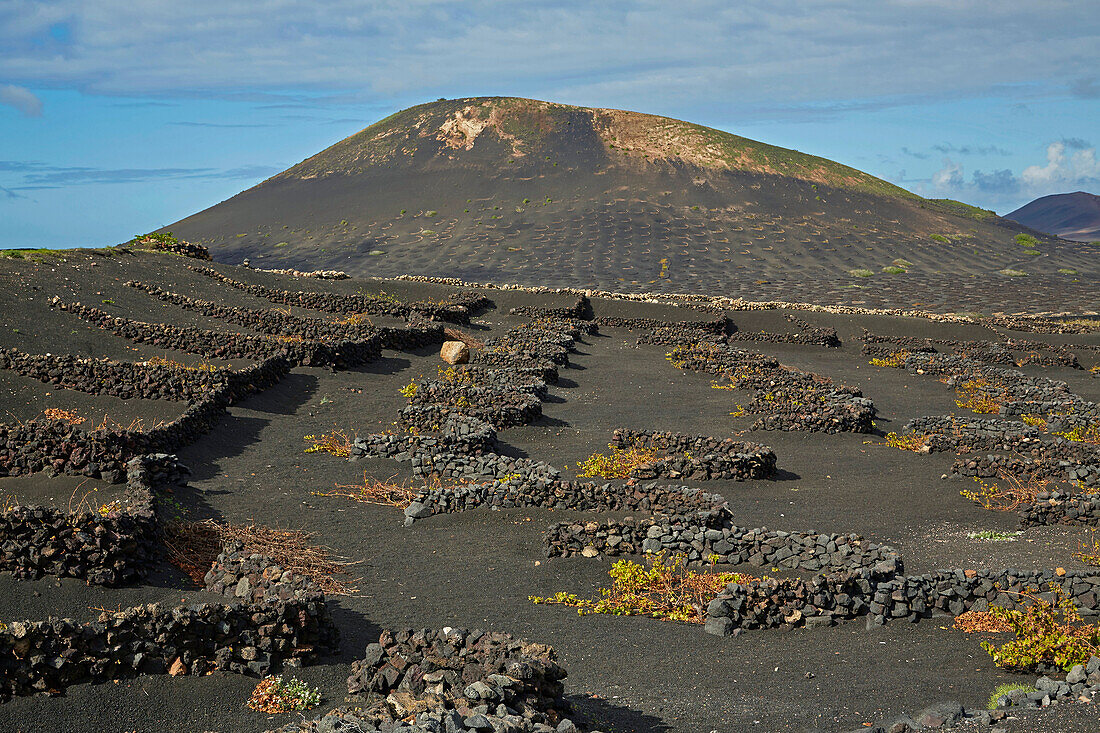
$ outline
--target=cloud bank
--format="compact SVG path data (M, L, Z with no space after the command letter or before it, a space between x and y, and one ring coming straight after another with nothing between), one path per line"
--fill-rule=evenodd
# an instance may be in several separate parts
M98 0L13 0L0 5L0 77L25 85L65 86L93 93L120 95L152 94L317 103L367 102L380 99L428 98L445 89L455 94L506 93L519 88L564 101L610 104L655 98L671 112L704 99L727 108L776 105L846 104L898 94L944 96L1037 85L1040 95L1054 89L1084 98L1096 96L1095 50L1100 42L1100 21L1091 4L1072 0L977 2L889 0L820 0L811 4L795 0L684 0L671 11L664 0L518 3L499 0L255 0L250 3Z
M928 186L918 186L918 192L924 195L969 200L978 199L1016 208L1014 204L1053 193L1087 190L1100 191L1100 164L1095 146L1077 137L1051 142L1046 149L1046 162L1025 167L1018 175L1008 168L990 171L974 170L967 178L963 164L949 157L945 157L941 168L932 176Z

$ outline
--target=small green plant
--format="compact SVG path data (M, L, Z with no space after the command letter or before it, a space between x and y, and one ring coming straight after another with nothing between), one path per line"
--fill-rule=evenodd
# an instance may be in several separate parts
M1028 276L1028 273L1010 268L999 270L998 273L1008 277L1024 277Z
M411 381L399 390L402 395L409 399L414 398L418 390L418 386L415 381Z
M871 277L874 275L874 271L864 268L850 269L847 273L853 276L862 278Z
M882 272L889 274L904 274L908 271L905 268L893 265L882 268Z
M1020 233L1015 236L1014 240L1018 245L1031 248L1040 244L1039 240L1033 236L1025 233Z
M998 708L998 702L1001 697L1004 697L1017 690L1027 693L1035 692L1036 688L1031 685L1022 683L1003 683L994 689L988 701L987 706L987 710L994 710Z
M1041 255L1041 252L1039 250L1031 249L1027 249L1022 252L1026 255L1033 256Z
M434 210L428 210L424 213L426 217L434 217L436 216L438 212Z
M101 303L107 305L113 305L116 303L112 300L114 299L106 298L108 299L103 299L102 298Z
M908 269L914 267L914 263L902 258L898 258L893 260L892 264L896 266Z
M930 238L934 241L938 243L950 243L950 239L944 235L936 234L932 234Z
M320 704L321 696L319 689L315 688L311 690L305 682L296 678L285 679L281 676L270 676L263 679L254 690L247 703L248 707L253 710L271 714L289 712L299 710L308 710Z
M1022 533L1018 531L1010 532L1004 532L992 530L977 531L969 532L967 536L971 539L993 542L998 542L1015 541Z
M1076 270L1071 268L1061 268L1057 270L1059 273L1069 275L1077 275L1080 273Z

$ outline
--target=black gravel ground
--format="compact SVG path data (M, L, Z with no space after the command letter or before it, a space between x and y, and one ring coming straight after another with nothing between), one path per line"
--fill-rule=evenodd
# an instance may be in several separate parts
M953 630L947 617L868 630L858 621L826 629L748 632L736 638L709 637L700 627L641 618L579 616L569 608L532 605L526 598L562 590L591 595L607 578L607 559L545 559L541 534L550 523L588 515L542 510L477 511L434 517L405 529L399 510L315 495L363 476L408 478L407 466L380 460L351 463L323 454L305 455L303 435L339 428L368 433L391 426L404 400L397 390L416 376L434 374L440 360L432 353L386 352L383 361L350 371L299 368L273 388L232 408L216 430L179 454L194 471L190 488L179 497L192 516L316 531L316 541L357 562L360 591L331 601L343 640L341 653L297 675L323 690L327 706L343 702L350 665L380 628L452 626L500 630L553 645L568 671L567 690L596 726L613 731L844 731L947 699L982 706L997 683L1035 680L996 669L975 638ZM950 468L951 455L920 456L887 448L880 436L746 432L743 437L774 447L781 473L777 480L705 484L728 499L740 525L855 533L899 547L910 573L941 567L1077 567L1070 556L1085 533L1068 528L1030 529L1013 542L988 543L968 538L968 531L1015 529L1014 517L984 511L959 496L962 480L940 478ZM674 369L659 346L634 347L635 333L607 327L578 346L537 423L500 432L510 450L567 468L607 444L613 427L653 428L723 436L741 434L752 421L730 416L739 394L712 390L707 376ZM44 306L52 294L93 304L107 297L131 317L192 324L191 315L120 284L127 279L149 280L183 293L256 308L270 305L187 271L181 258L144 255L125 259L82 256L40 265L0 262L0 345L33 350L135 358L163 352L122 341ZM0 706L0 731L263 731L292 718L251 713L243 705L256 680L220 674L201 678L153 676L113 684L77 685L58 697L16 699ZM871 367L851 337L864 326L881 333L988 339L988 329L907 319L801 313L809 321L838 328L844 348L745 344L790 364L857 385L879 406L879 432L898 429L912 417L956 411L951 392L934 380ZM108 590L51 578L25 583L0 575L0 619L95 616L94 608L202 598L180 575L164 565L145 586ZM1097 731L1100 719L1094 707L1064 706L1007 723L1007 731ZM524 321L506 314L513 304L564 305L572 298L492 292L498 305L468 329L484 337ZM314 283L245 272L238 277L298 289L379 290L378 283ZM670 318L672 308L596 301L596 313ZM1100 379L1045 369L1089 399L1100 399ZM742 329L778 328L780 313L732 313ZM444 289L397 282L385 288L399 296L439 296ZM0 414L35 396L34 385L14 394L0 390ZM86 405L90 397L57 389L49 406ZM173 403L142 403L133 410L159 410ZM204 321L206 328L238 330L222 321ZM678 317L697 320L699 313L679 311ZM1097 354L1079 354L1090 367ZM1073 340L1100 342L1095 334Z

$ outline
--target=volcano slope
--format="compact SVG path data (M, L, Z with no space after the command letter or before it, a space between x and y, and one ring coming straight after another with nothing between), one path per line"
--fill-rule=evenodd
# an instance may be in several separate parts
M235 197L166 227L178 236L208 245L216 260L274 268L336 268L358 276L443 275L478 281L601 288L606 290L685 292L812 302L901 307L918 305L987 311L1028 307L1024 293L1045 293L1053 308L1070 310L1094 306L1098 267L1095 248L1042 235L990 212L948 200L928 200L840 163L669 118L614 110L583 108L515 98L477 98L434 102L402 110Z
M1003 671L978 644L1012 637L955 630L952 617L990 602L968 594L994 575L1006 591L1020 578L1061 583L1092 619L1098 570L1074 557L1098 516L1087 494L1032 504L1032 515L989 510L959 495L974 485L967 460L988 455L1042 462L1026 470L1064 491L1088 492L1098 478L1091 444L1054 437L1074 415L1094 422L1100 335L1087 323L1066 324L1059 335L1047 320L960 321L795 309L717 311L700 302L650 303L570 293L482 290L410 281L319 281L118 248L0 262L2 427L49 426L36 413L53 408L128 433L133 454L146 436L207 398L153 399L155 389L174 389L267 363L286 367L240 379L203 428L164 448L192 471L170 483L172 459L152 456L155 530L135 576L104 584L87 575L99 556L81 555L87 565L52 564L44 548L21 565L19 546L6 535L0 613L1 729L16 731L263 731L292 726L347 704L375 710L387 691L391 718L413 715L399 693L424 691L377 655L405 651L405 670L414 660L400 635L375 648L382 629L482 629L553 646L567 674L562 702L543 700L553 729L560 713L593 731L849 731L955 700L975 715L999 683L1036 683L1039 673ZM196 582L167 560L166 527L205 519L313 532L311 541L350 561L350 594L326 593L323 603L340 640L326 651L317 639L264 647L264 635L325 624L313 597L279 625L264 621L279 602L265 600L241 618L231 609L269 576ZM593 614L527 600L560 592L596 597L614 561L641 558L642 549L719 557L718 569L780 579L778 585L747 580L689 614L705 624ZM59 527L57 536L88 542L87 524L119 517L110 446L76 456L84 438L70 432L68 445L11 441L0 448L1 490L11 497L0 526L9 534L15 505L54 506L86 535ZM616 429L662 431L752 443L694 443L634 481L594 479L596 486L575 483L578 463L606 449ZM320 688L324 703L308 713L262 714L244 707L257 677L289 655L286 672ZM68 628L58 617L115 626L133 618L127 607L159 601L159 631L110 637L104 645L27 646ZM1067 701L1028 712L1018 700L995 714L1007 731L1094 731L1096 705ZM447 474L406 508L352 501L334 490L372 478L425 486L408 458ZM130 382L50 360L19 361L18 353L102 358L139 365L159 356L168 373L137 366ZM472 338L471 382L439 374L441 327L461 329ZM312 437L337 430L359 437L360 460L306 450ZM180 631L171 619L200 619L220 602L236 625L203 633ZM736 615L729 600L747 588L777 596L804 589L781 603L756 596L760 616ZM1001 402L1005 424L975 423L969 409L980 396ZM453 693L475 725L502 725L495 711ZM887 431L906 435L929 451L903 451L885 444ZM115 661L92 681L84 657L106 654ZM92 520L65 513L94 488ZM959 418L945 431L910 419L951 414ZM404 440L401 460L379 457L387 440ZM698 539L679 543L673 527L698 528ZM1014 602L988 583L980 588L997 604ZM1064 692L1091 695L1094 674ZM929 580L937 568L954 569L946 585ZM385 333L381 352L356 346ZM980 717L962 721L968 730L989 730ZM29 634L17 621L51 620ZM482 488L443 491L463 478ZM351 306L374 309L368 320L347 312ZM314 730L343 730L331 718ZM1018 411L1044 415L1025 424ZM733 528L771 528L751 536Z

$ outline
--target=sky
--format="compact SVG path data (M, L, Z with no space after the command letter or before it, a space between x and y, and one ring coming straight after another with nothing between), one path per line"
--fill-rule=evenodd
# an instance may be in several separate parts
M506 95L667 115L837 160L927 196L958 199L1004 214L1039 196L1081 190L1100 194L1100 2L1096 0L876 0L573 2L450 0L171 0L0 0L0 247L103 246L158 228L234 195L399 109L443 97Z

